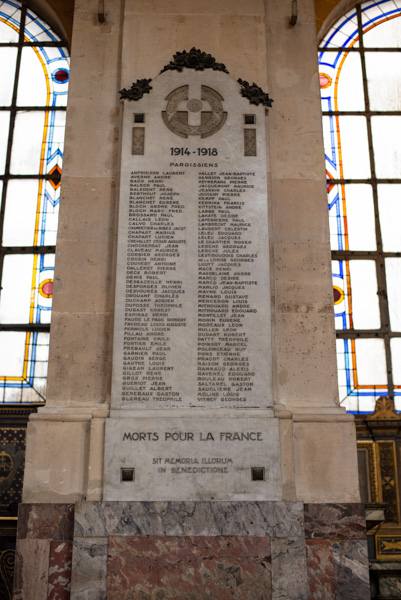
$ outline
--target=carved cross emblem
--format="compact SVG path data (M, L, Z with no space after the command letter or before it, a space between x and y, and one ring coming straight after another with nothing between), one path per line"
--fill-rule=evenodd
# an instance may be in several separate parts
M165 124L172 132L178 136L185 138L192 136L198 135L202 138L208 137L214 134L222 128L227 118L227 112L224 112L222 103L224 100L220 94L211 88L203 85L201 87L200 99L196 97L199 94L191 94L191 99L189 86L185 85L174 90L166 97L167 103L166 110L162 112L162 117Z

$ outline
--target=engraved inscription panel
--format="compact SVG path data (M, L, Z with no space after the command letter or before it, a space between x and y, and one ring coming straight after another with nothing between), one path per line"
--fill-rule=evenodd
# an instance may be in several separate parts
M244 130L244 115L249 108L249 102L240 96L238 83L223 73L185 70L181 73L165 72L152 82L152 91L137 102L124 104L114 347L112 396L112 409L152 408L266 408L272 406L270 339L270 309L264 107L251 108L258 116L252 129ZM147 114L143 124L145 147L136 139L136 154L132 155L132 121L134 113ZM244 131L248 138L244 157Z
M244 132L244 155L247 156L255 156L257 155L256 144L256 129L245 129Z
M141 127L134 127L132 131L132 155L144 155L145 132L145 128Z
M106 451L105 458L106 474L104 496L105 500L221 500L229 498L233 500L280 500L280 472L278 452L278 420L270 418L197 418L175 417L112 419L106 430ZM122 481L122 472L134 471L135 475Z

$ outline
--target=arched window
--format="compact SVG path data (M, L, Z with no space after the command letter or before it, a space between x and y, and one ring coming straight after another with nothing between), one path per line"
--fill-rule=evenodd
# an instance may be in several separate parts
M1 199L0 222L0 403L43 402L45 397L55 249L61 177L65 115L69 74L69 60L65 42L48 27L30 8L16 0L2 0L0 4L0 189Z
M340 400L351 412L372 412L378 397L387 396L394 398L396 410L401 410L401 54L401 0L381 0L359 3L339 20L323 39L319 52L331 242L333 253L333 276Z

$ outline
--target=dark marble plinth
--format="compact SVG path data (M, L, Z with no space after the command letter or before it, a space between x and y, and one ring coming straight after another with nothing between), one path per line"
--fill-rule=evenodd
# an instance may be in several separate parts
M22 505L20 513L18 555L13 600L229 600L369 600L367 547L364 528L363 504L306 504L290 502L83 502L75 505L75 516L73 505Z

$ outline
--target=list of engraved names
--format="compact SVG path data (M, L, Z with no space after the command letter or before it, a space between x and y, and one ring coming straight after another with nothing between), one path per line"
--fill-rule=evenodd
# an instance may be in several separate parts
M260 296L258 273L260 269L260 237L257 233L257 211L250 209L255 196L255 172L248 170L234 172L209 169L190 172L174 168L166 171L136 170L131 172L128 218L128 233L122 371L122 403L126 406L133 402L146 406L183 405L189 392L191 406L253 407L257 372L253 358L257 349ZM192 353L186 387L180 384L185 377L177 372L185 361L177 350L184 343L184 354Z

